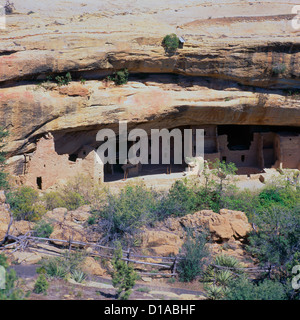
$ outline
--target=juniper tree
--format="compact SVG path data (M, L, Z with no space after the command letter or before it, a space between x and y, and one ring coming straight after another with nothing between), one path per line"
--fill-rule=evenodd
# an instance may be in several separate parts
M117 242L116 249L114 253L114 257L112 261L113 270L112 275L112 282L113 286L117 289L117 298L123 300L127 300L132 292L131 288L132 289L135 284L136 278L137 280L137 275L133 268L132 264L127 264L122 258L122 248L120 242Z

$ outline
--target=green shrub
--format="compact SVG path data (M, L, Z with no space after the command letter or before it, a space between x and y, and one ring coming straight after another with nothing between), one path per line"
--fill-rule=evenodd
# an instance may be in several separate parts
M180 281L186 282L190 282L203 273L203 269L205 262L205 258L209 257L209 252L205 246L207 243L207 232L196 233L193 237L191 229L187 233L186 239L184 243L180 252L180 259L178 265L178 269L179 277Z
M259 197L258 196L255 192L251 192L251 191L247 189L245 190L231 189L230 191L225 193L223 197L222 204L223 202L223 207L232 210L236 210L245 212L248 218L248 219L252 220L252 218L255 212L257 212L257 209L260 205Z
M207 267L203 276L203 280L206 284L205 285L205 289L209 298L214 300L218 300L223 298L228 290L228 287L231 281L235 279L239 276L243 275L243 271L241 265L238 260L234 257L227 255L222 254L215 257L213 263Z
M97 217L94 215L92 216L90 216L87 221L87 222L89 225L93 225L96 224Z
M10 191L7 195L7 201L10 205L15 218L18 220L38 221L46 211L46 208L42 204L38 202L39 200L39 196L38 191L30 187L24 186L14 191Z
M259 200L259 204L258 209L264 210L269 208L275 205L277 206L281 206L285 208L292 209L300 203L300 191L296 189L292 186L288 185L283 187L275 186L269 186L262 190L258 196Z
M67 182L64 186L59 188L57 191L53 191L46 193L43 197L47 210L53 210L54 208L63 207L67 208L69 210L73 210L85 204L89 204L95 210L99 210L103 207L106 202L107 193L106 189L103 185L96 183L89 178L85 175L80 174L74 177Z
M229 270L218 270L220 271L216 273L215 280L218 285L225 287L228 285L229 281L233 279L233 273Z
M45 193L43 197L43 201L45 202L46 209L48 210L52 210L56 208L64 207L66 206L65 202L62 197L60 192L54 191L50 191L52 192Z
M277 63L273 65L272 69L272 73L275 75L283 74L286 70L287 68L285 64L283 63Z
M116 248L112 262L113 270L111 275L112 277L112 282L113 286L117 289L117 298L123 300L127 300L129 297L135 284L136 278L137 280L137 275L133 268L132 264L126 262L122 260L122 256L123 256L121 244L118 241L116 244Z
M160 207L161 213L164 212L163 216L173 215L174 216L183 216L187 214L193 213L197 208L197 197L195 191L189 186L184 181L178 180L173 184L168 193L167 197L163 200L162 204L164 205Z
M209 209L207 210L212 210L215 212L219 212L220 209L225 207L220 205L220 193L213 189L207 189L203 187L200 186L197 191L196 194L197 200L196 198L197 204L196 211Z
M222 200L223 207L229 209L242 211L246 213L250 221L254 223L254 217L257 216L264 215L266 211L270 210L274 207L281 207L290 210L294 210L295 207L300 204L300 191L291 184L287 183L283 180L280 184L274 185L268 185L260 191L253 192L246 190L231 189L223 193Z
M44 274L40 274L42 275L39 275L34 285L33 292L39 294L44 293L42 294L47 294L47 291L49 287L49 284Z
M41 220L35 225L33 234L35 237L48 238L49 238L54 229L52 225L49 223L43 220Z
M87 203L84 199L83 195L66 187L65 188L59 191L52 191L44 195L43 199L45 203L47 210L52 210L56 208L63 207L68 209L69 210L74 210L83 205Z
M63 194L63 199L65 203L65 207L69 210L74 210L81 206L85 204L85 203L84 199L82 195L74 191L68 191Z
M148 293L152 290L150 288L146 287L142 287L135 290L138 292Z
M128 83L129 73L128 69L125 68L116 72L111 76L108 76L108 80L113 81L117 85L122 85Z
M139 228L154 221L155 216L154 214L156 206L156 201L154 192L145 188L144 186L140 185L135 186L127 186L121 190L119 194L108 194L107 204L105 206L99 213L101 219L99 219L99 225L105 237L106 241L112 241L118 239L124 239L125 235L127 237L127 241L131 241Z
M231 177L235 175L237 171L235 164L231 163L226 163L217 159L213 162L209 161L205 163L202 175L204 179L204 185L199 185L196 191L197 197L197 210L208 209L218 212L221 208L225 208L226 202L228 202L228 194L235 194L236 189L231 183Z
M206 285L204 286L205 292L209 300L221 300L223 299L227 289L223 286L219 286L215 284L212 284L208 286Z
M228 300L287 300L286 291L286 287L278 281L266 280L258 284L254 284L244 277L241 277L231 282L227 291L225 294L225 299Z
M64 279L73 274L78 271L82 271L81 269L83 262L85 258L85 254L82 252L65 252L63 256L46 258L42 259L41 264L39 271L40 273L44 273L51 277Z
M276 188L267 188L260 192L259 196L260 204L265 206L268 207L273 204L277 204L284 205L284 200L280 191Z
M258 228L258 232L252 232L249 237L249 244L247 249L264 264L272 264L278 266L284 266L297 251L300 251L300 206L293 209L288 209L281 206L272 206L262 214L256 214L254 217L254 222Z
M227 188L230 181L229 182L229 177L236 174L237 170L237 168L235 164L231 162L229 163L224 162L226 161L221 161L217 159L215 162L211 163L212 168L212 172L215 177L214 183L217 191L222 195L222 193Z
M238 268L239 270L241 267L241 265L239 261L235 257L223 254L222 254L215 257L214 264L219 266L224 267L231 268L233 271L238 272Z
M63 195L72 192L78 193L82 197L82 201L85 204L90 204L93 210L99 210L103 207L106 202L107 194L107 189L100 183L96 183L88 176L83 174L79 174L72 178L67 183L60 191Z
M70 73L71 72L67 72L65 76L57 76L56 75L55 80L58 85L58 86L62 86L67 85L72 81L72 77Z
M179 39L175 33L167 35L163 38L162 45L165 49L165 51L171 53L175 52L178 49L179 45Z

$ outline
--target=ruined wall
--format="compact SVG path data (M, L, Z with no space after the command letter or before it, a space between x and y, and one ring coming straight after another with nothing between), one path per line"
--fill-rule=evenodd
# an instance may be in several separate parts
M262 159L263 159L262 163L262 167L272 167L275 163L277 159L276 153L275 150L275 138L276 134L272 132L263 132L265 133L261 133L262 141Z
M232 162L236 164L236 166L241 167L259 167L260 162L259 159L260 134L253 134L253 140L249 149L250 150L229 150L228 145L227 135L222 135L218 137L219 147L221 160L228 162Z
M276 143L276 151L278 159L276 163L276 167L279 167L285 169L285 168L296 169L300 169L300 135L296 135L280 133L276 135L275 139Z
M25 184L35 188L38 188L43 190L47 189L55 184L59 181L66 180L79 174L84 174L89 176L93 179L102 181L103 177L103 166L97 154L94 149L88 146L83 147L78 154L76 159L72 161L69 158L69 154L60 155L56 153L55 148L54 140L52 135L48 135L47 137L43 137L38 141L36 150L27 165L25 177Z
M70 134L69 138L56 136L49 134L39 139L34 152L14 157L15 164L13 166L18 168L18 175L22 175L22 182L30 186L44 190L51 187L59 182L64 182L73 177L80 174L87 175L97 181L104 181L104 174L114 175L113 166L104 166L96 151L96 146L91 144L93 131L88 132L81 132L76 135ZM299 168L300 160L299 149L300 151L300 134L294 133L286 133L264 132L264 127L261 132L253 132L249 149L246 143L250 139L234 141L239 144L235 145L226 134L218 135L217 125L200 125L198 126L189 126L193 129L204 129L205 149L204 159L209 160L213 162L217 159L228 163L233 162L239 168L243 170L270 168L289 168L294 169ZM148 165L145 172L142 166L131 168L128 177L139 175L146 175L158 172L156 166ZM172 138L170 141L170 157L171 163L174 163L173 151L175 146ZM160 162L162 162L162 141L160 141ZM125 170L125 166L122 171L114 172L123 177ZM151 149L149 144L149 157L151 160ZM245 150L238 150L242 148Z

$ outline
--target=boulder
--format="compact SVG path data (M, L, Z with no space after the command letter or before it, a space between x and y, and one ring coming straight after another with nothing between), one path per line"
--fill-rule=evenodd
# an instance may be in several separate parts
M106 272L106 270L102 268L98 262L93 258L91 257L87 257L84 262L82 269L89 274L97 276L101 276L105 274Z
M233 231L233 237L236 239L242 239L246 237L248 233L252 230L252 226L251 225L248 221L248 219L245 213L241 211L237 211L225 209L220 209L220 213L228 219L230 223L231 227Z
M244 212L224 209L221 209L219 213L216 213L210 210L204 210L182 217L179 221L182 226L186 228L193 228L206 227L209 231L211 235L213 241L222 242L227 241L231 239L241 240L242 241L252 229L252 228L248 221L247 217Z
M142 233L141 237L142 243L142 247L149 249L156 254L162 256L175 255L179 253L179 250L183 243L179 236L171 232L151 230L147 230Z
M35 264L39 262L42 258L43 256L38 253L34 252L17 251L12 254L13 256L13 260L19 264L23 263L24 264Z
M91 207L88 205L84 205L73 211L69 211L68 214L68 215L73 222L79 222L83 223L83 222L87 221L87 220L90 216Z
M75 209L77 210L68 211L67 208L56 208L51 211L49 211L45 214L44 218L45 218L51 222L61 222L59 223L68 222L78 222L82 223L86 221L89 218L91 209L89 205L85 205Z
M66 220L66 216L68 211L66 208L56 208L51 211L49 211L45 214L44 218L50 221L55 222L64 222Z
M1 190L0 193L0 204L2 204L6 202L6 198L5 194L3 190Z
M85 87L83 85L74 83L66 86L58 87L60 88L58 90L60 94L71 96L77 96L84 97L89 95L89 90Z
M10 214L8 210L8 206L4 204L0 204L0 241L2 241L6 234L10 220Z
M35 223L23 220L19 220L21 221L14 221L12 225L10 230L10 234L17 237L21 235L24 235L33 229Z
M69 241L70 239L74 241L85 242L87 241L85 234L85 231L82 226L76 223L68 221L63 222L59 223L54 223L53 225L54 229L50 236L50 238L55 239L65 240ZM69 246L69 244L58 241L51 241L55 244L63 246ZM74 246L81 246L79 245L71 245Z

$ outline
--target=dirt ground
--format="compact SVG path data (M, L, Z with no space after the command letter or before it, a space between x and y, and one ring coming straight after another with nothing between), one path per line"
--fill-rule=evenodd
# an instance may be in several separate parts
M27 300L116 300L116 291L112 286L109 278L99 278L91 280L87 280L81 284L71 280L53 279L48 279L49 287L46 294L37 294L32 292L37 276L36 274L34 277L22 278L18 279L24 292L31 291L31 293ZM176 280L171 282L167 279L157 279L150 282L152 283L147 283L141 280L137 281L129 300L204 300L205 296L202 284L196 280L190 283L183 283Z

